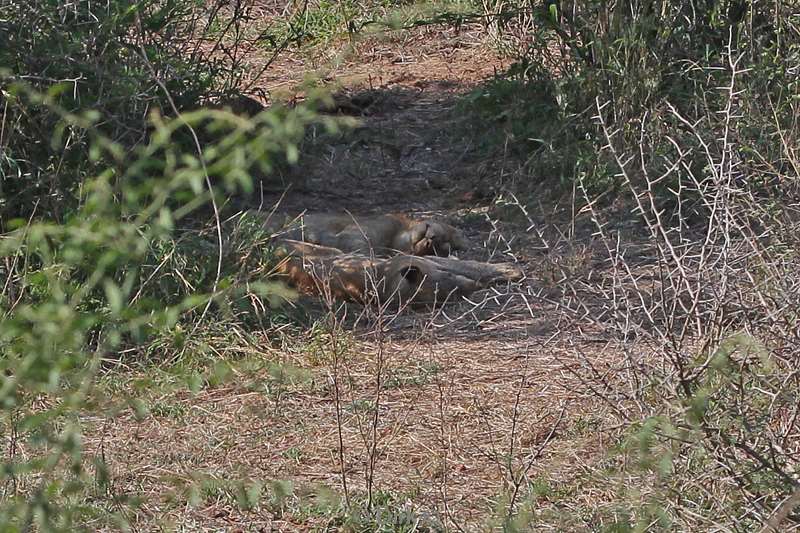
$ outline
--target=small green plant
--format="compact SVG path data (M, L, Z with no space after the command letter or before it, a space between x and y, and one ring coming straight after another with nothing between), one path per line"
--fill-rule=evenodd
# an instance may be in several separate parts
M324 516L328 525L342 531L353 532L383 532L388 533L437 532L445 530L442 524L434 518L416 509L409 498L403 495L385 491L379 491L373 494L372 508L367 505L368 498L365 494L355 493L351 495L349 507L343 498L331 488L320 485L304 487L297 490L281 482L274 490L274 498L280 497L284 512L303 522Z
M368 399L357 399L349 403L351 404L345 408L350 412L356 414L369 414L375 412L375 401Z
M442 368L440 364L434 361L430 361L411 368L398 368L390 371L384 384L387 389L398 388L402 388L408 386L422 386L431 382L435 376L441 372Z
M261 480L224 479L211 475L196 475L185 488L185 499L189 505L196 507L207 501L221 502L238 507L243 510L249 510L259 505L264 495L264 484Z

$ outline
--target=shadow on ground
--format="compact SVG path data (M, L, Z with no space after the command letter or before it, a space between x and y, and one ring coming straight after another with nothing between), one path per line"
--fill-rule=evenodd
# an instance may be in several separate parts
M476 200L490 198L481 183L479 164L475 157L475 147L468 123L453 111L467 89L449 80L440 80L412 86L360 91L336 96L336 105L330 114L355 118L358 124L337 136L312 131L304 148L301 163L282 175L280 185L268 187L262 197L256 194L249 207L270 207L280 202L279 210L296 213L302 211L350 211L356 214L399 212L447 215L457 210L475 206Z

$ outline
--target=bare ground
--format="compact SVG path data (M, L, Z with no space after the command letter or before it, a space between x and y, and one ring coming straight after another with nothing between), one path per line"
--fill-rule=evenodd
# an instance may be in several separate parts
M449 529L486 530L512 510L532 508L551 531L588 528L592 505L605 495L582 487L603 460L616 432L608 430L606 407L591 398L580 376L587 363L598 373L620 362L622 355L607 352L602 342L567 340L558 332L590 325L558 322L551 307L535 296L548 285L541 266L548 261L519 223L496 223L487 182L496 183L503 164L482 159L471 134L452 111L459 97L503 67L502 61L465 37L431 38L421 34L421 42L379 43L358 51L358 62L346 62L326 74L342 85L345 95L368 95L360 126L347 136L315 146L290 177L294 184L280 203L283 210L431 213L444 216L465 230L475 246L469 257L518 261L526 265L530 279L521 285L486 292L478 305L458 304L435 316L408 313L376 332L375 319L352 326L359 309L352 308L343 330L312 330L283 343L274 334L259 344L243 343L238 350L250 355L231 364L231 374L193 393L163 377L145 392L151 413L143 418L126 409L115 416L87 416L86 450L103 455L111 468L112 490L119 495L144 495L139 513L128 517L139 531L179 528L183 530L280 531L340 528L340 514L319 503L327 488L344 499L343 475L353 504L365 502L371 489L375 503L390 493L392 509L409 508ZM262 88L292 92L309 61L293 57L276 66ZM227 481L265 482L264 495L255 507L243 511ZM281 501L270 484L277 479L292 482L292 495ZM267 191L249 205L273 206L280 194ZM126 390L147 377L136 372L116 387ZM331 335L338 335L346 349L334 360ZM296 374L282 376L273 362L296 369ZM192 484L204 485L197 498L192 498Z

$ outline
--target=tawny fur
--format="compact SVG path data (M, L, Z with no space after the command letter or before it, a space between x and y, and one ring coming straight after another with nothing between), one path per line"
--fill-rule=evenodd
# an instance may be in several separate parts
M493 283L504 281L517 281L523 278L522 270L511 264L493 264L442 257L426 257L399 255L389 258L378 258L355 254L347 254L335 248L314 245L301 241L285 240L281 242L282 261L280 271L292 285L309 292L328 292L335 297L362 303L385 302L412 303L416 305L438 305L470 294Z
M348 214L306 214L298 219L294 225L284 234L284 238L335 248L347 253L356 253L380 255L389 255L397 253L420 256L434 255L446 257L455 251L467 249L467 242L463 234L457 229L443 222L434 220L416 220L403 215L352 216Z

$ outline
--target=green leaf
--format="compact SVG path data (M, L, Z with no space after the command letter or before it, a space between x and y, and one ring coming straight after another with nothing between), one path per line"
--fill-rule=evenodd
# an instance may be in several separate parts
M286 155L287 159L290 164L296 164L299 159L299 151L297 146L293 144L289 144L286 149Z
M158 224L163 230L170 231L174 230L174 222L171 211L165 207L159 211Z
M111 310L114 314L118 314L122 311L124 303L122 291L120 289L115 283L110 280L106 280L104 283L104 289L107 301Z
M149 414L149 410L146 404L142 399L134 398L129 401L129 405L134 412L134 416L137 421L141 421L145 419Z
M189 389L193 394L198 394L202 388L203 384L203 379L198 373L194 372L186 378L186 382Z

